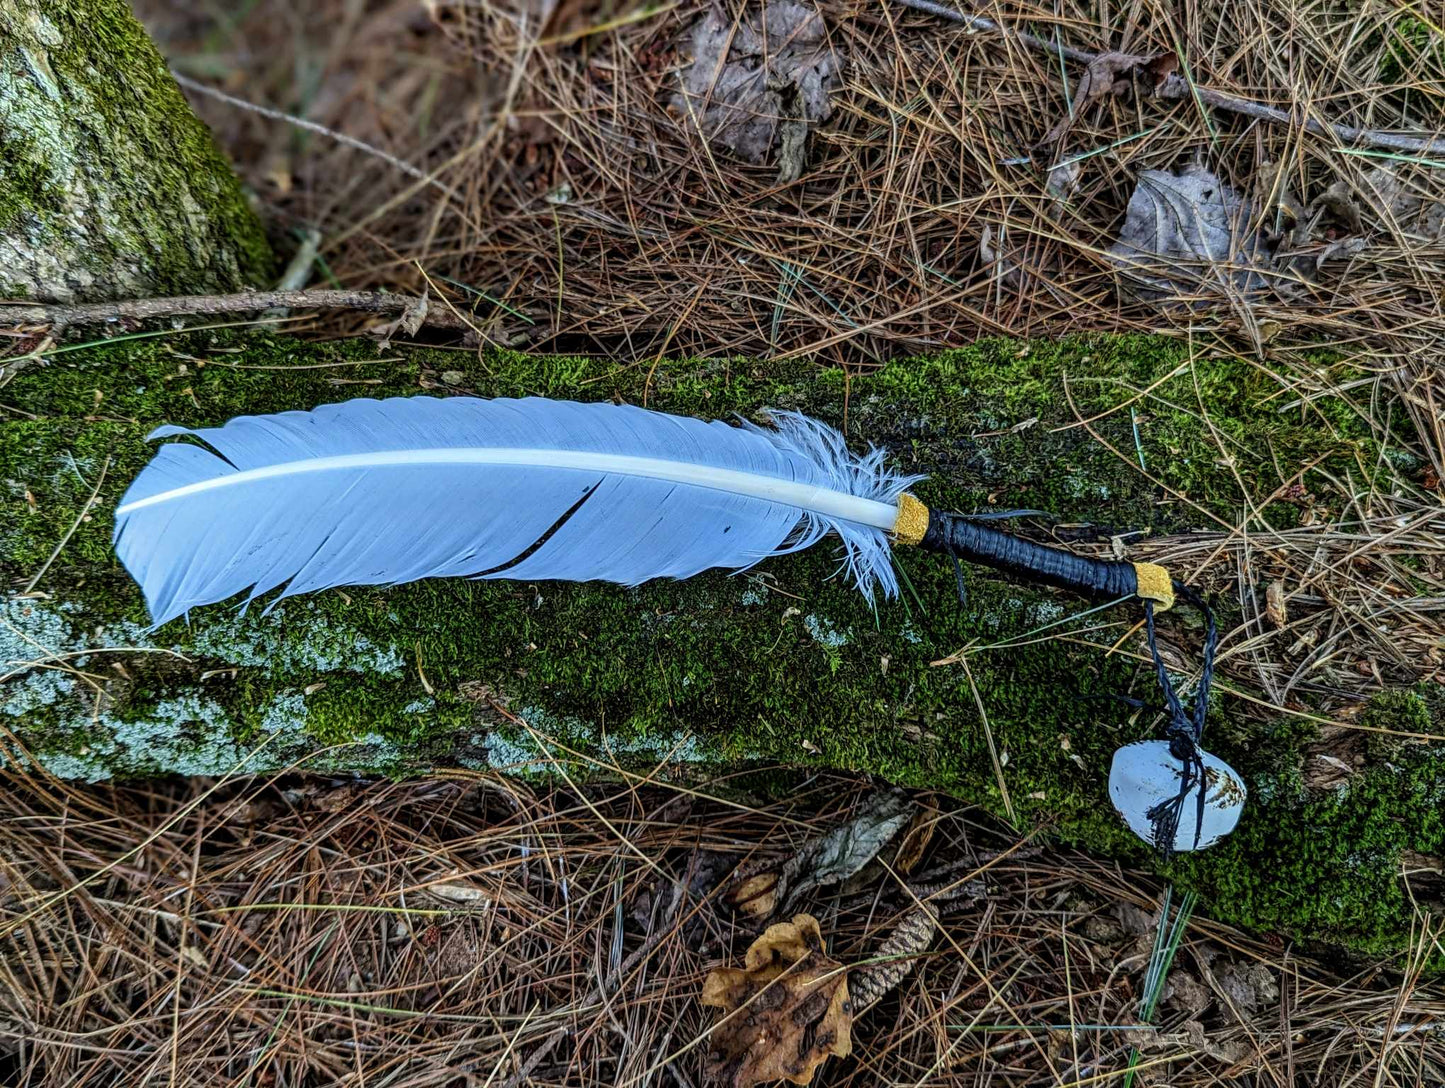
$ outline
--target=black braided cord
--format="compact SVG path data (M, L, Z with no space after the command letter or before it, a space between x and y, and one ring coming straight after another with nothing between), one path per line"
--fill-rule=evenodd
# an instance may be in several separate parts
M919 546L923 549L947 554L955 560L961 600L964 590L959 560L967 560L1031 580L1107 599L1136 596L1139 586L1134 564L1081 556L999 531L965 515L929 511L929 527ZM1156 849L1165 859L1172 855L1184 804L1196 783L1199 787L1195 816L1194 847L1199 845L1206 806L1207 782L1200 746L1214 670L1218 633L1215 616L1202 595L1177 580L1172 582L1176 597L1197 607L1205 616L1207 629L1201 674L1192 713L1186 712L1175 690L1158 649L1153 600L1144 600L1148 643L1170 721L1165 730L1172 756L1182 762L1179 794L1149 809Z
M1182 763L1179 791L1176 796L1156 805L1146 813L1152 824L1156 850L1166 859L1172 854L1185 802L1192 788L1198 784L1193 845L1197 849L1201 838L1208 785L1200 747L1213 677L1218 638L1217 624L1211 608L1197 591L1175 580L1173 584L1176 596L1199 608L1205 617L1207 626L1200 678L1192 713L1186 713L1174 688L1158 648L1155 626L1154 602L1145 600L1148 643L1159 683L1164 693L1169 720L1165 733L1170 743L1170 753Z

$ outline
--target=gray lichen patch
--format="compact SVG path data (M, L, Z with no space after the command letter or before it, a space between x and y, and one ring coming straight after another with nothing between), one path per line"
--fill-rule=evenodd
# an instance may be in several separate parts
M402 655L360 636L349 637L320 620L313 638L288 641L280 637L283 616L233 616L203 623L188 643L157 640L142 626L127 621L83 633L71 621L75 606L19 597L0 603L0 726L26 740L26 752L0 750L0 762L37 763L59 777L90 781L157 774L212 775L273 770L300 762L315 769L373 766L378 770L420 769L424 765L379 733L369 730L323 750L310 730L307 692L323 689L329 674L342 684L360 674L394 675L401 670ZM275 688L247 714L239 714L225 691L242 669L263 672L271 681L294 674L309 678L305 686ZM159 659L175 667L158 685L173 692L152 698L135 689L139 662ZM201 669L196 656L215 666Z
M394 676L401 674L406 660L397 646L377 644L369 636L337 627L312 600L288 600L269 610L253 608L230 615L212 613L197 625L189 652L239 666L261 666L278 673L301 672L324 674L341 671ZM289 636L298 624L306 624L307 637L301 640Z

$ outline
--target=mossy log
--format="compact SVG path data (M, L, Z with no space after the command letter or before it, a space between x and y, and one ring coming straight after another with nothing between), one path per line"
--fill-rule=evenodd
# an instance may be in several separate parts
M271 255L262 230L204 124L193 114L152 43L123 0L0 0L0 296L62 302L215 292L268 285Z
M1041 508L1156 559L1256 506L1279 529L1299 523L1300 507L1270 499L1302 466L1365 483L1393 454L1345 403L1321 396L1286 414L1274 407L1275 380L1246 359L1191 356L1175 342L1133 338L1048 344L986 343L852 377L810 366L733 360L664 362L651 369L578 359L325 344L195 333L116 342L58 355L14 378L0 399L0 568L11 591L0 628L0 718L11 761L76 779L304 767L392 774L448 765L541 774L554 759L575 775L633 769L674 778L770 767L752 782L787 781L778 767L841 767L950 793L1110 856L1145 857L1109 808L1105 784L1113 750L1158 728L1116 697L1154 691L1126 605L1051 627L1090 606L1072 597L969 569L961 602L951 566L928 554L899 553L907 593L872 612L841 577L829 547L764 562L752 571L637 587L436 580L390 588L336 590L243 613L222 604L150 632L138 593L111 553L111 509L149 453L144 436L159 422L213 426L236 414L295 409L354 396L466 393L622 400L704 417L759 417L765 407L798 408L840 425L857 445L880 444L899 465L928 475L917 491L937 508ZM1438 746L1415 745L1370 764L1339 791L1311 793L1301 779L1301 750L1316 737L1312 720L1241 699L1228 681L1212 710L1208 745L1247 775L1252 800L1237 834L1216 849L1171 863L1173 880L1204 890L1215 917L1371 949L1397 945L1409 924L1397 872L1402 850L1439 855L1445 835L1445 766ZM1394 692L1374 709L1377 725L1439 733L1439 710L1416 692ZM1162 629L1184 662L1198 658L1198 620L1182 609ZM944 660L971 646L968 670Z

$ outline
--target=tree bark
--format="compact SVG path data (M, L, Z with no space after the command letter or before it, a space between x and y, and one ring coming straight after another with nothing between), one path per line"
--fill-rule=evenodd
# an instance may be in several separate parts
M269 284L272 256L259 223L208 131L190 109L156 49L123 0L0 0L0 297L68 302L226 291Z

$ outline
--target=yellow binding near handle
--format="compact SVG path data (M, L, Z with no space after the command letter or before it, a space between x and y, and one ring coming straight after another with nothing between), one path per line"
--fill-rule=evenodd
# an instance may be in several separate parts
M930 527L930 511L923 502L910 493L904 493L899 498L895 522L892 530L895 544L917 546L922 542ZM1157 611L1167 611L1175 604L1175 595L1170 574L1164 567L1151 563L1134 563L1133 567L1136 575L1136 597L1154 602Z
M900 495L897 515L893 530L895 542L901 545L918 546L928 531L930 515L928 507L909 492Z
M1150 563L1136 563L1134 566L1137 578L1137 597L1155 602L1157 611L1166 611L1174 605L1175 599L1171 577L1164 567Z

